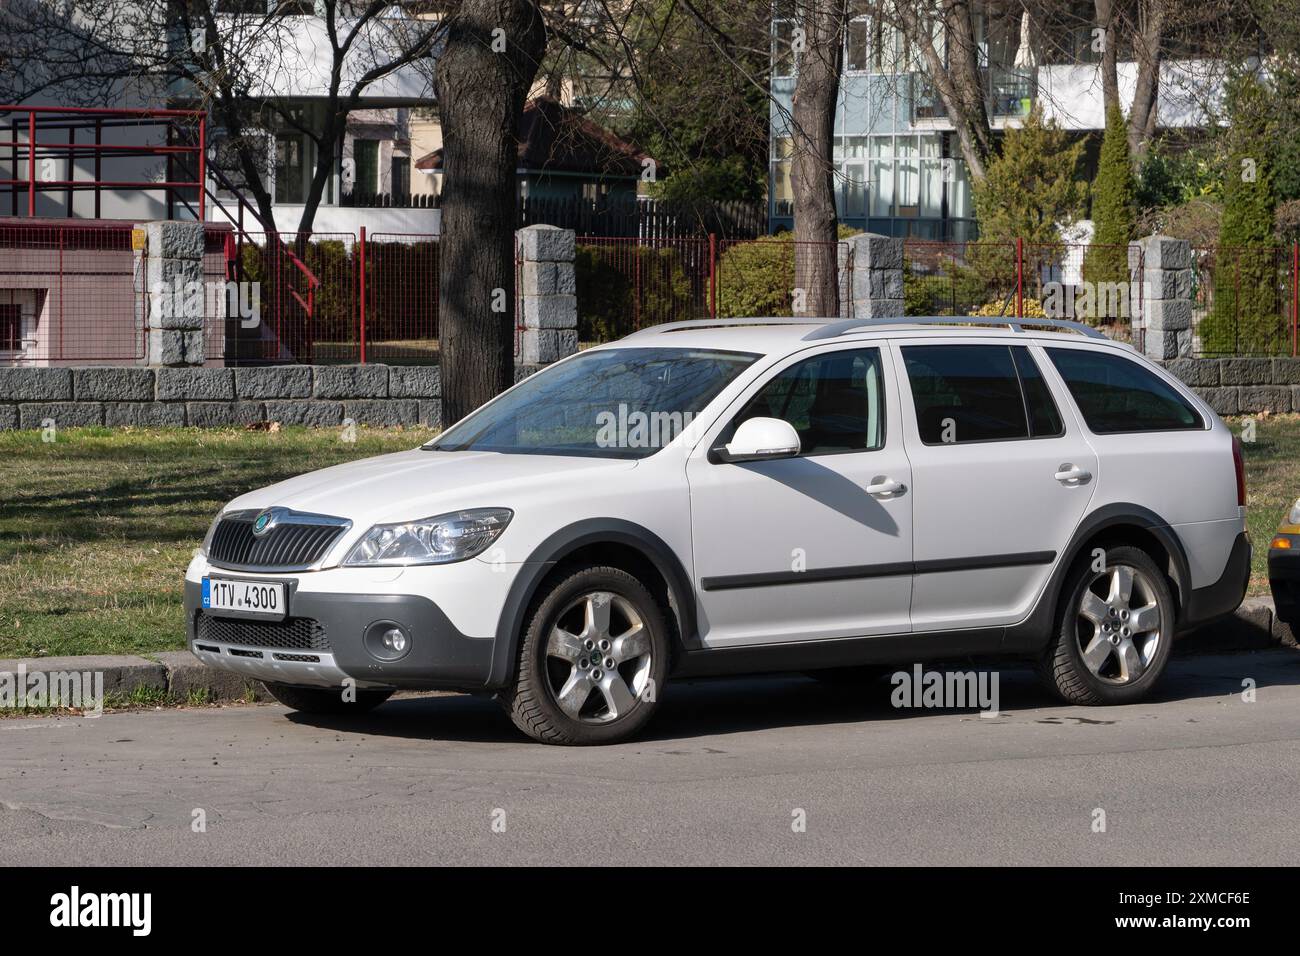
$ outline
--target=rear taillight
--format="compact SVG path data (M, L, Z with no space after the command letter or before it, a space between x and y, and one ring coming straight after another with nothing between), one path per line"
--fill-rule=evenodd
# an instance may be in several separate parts
M1232 444L1236 482L1238 505L1244 507L1246 503L1246 490L1243 448L1240 440L1237 436L1233 436Z

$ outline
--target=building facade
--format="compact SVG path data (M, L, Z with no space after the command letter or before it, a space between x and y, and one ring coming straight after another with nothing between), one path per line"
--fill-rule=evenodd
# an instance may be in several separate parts
M839 219L848 226L889 236L960 242L977 238L970 179L948 115L927 74L921 54L900 29L871 15L869 3L856 3L847 27L832 156ZM1053 24L1035 23L1021 6L988 2L975 17L975 36L990 125L995 132L1020 124L1034 107L1046 118L1082 136L1105 129L1099 48L1091 24L1091 3L1075 4L1073 15ZM779 3L772 24L772 100L770 122L769 222L773 232L793 228L793 195L790 177L793 144L791 116L799 58L791 51L799 21ZM1200 53L1194 37L1178 37L1159 66L1158 126L1165 129L1204 127L1222 85L1222 64ZM1139 65L1121 51L1118 73L1121 100L1127 108L1135 90ZM940 56L947 55L942 25L935 27L932 40ZM1042 36L1050 28L1051 43Z

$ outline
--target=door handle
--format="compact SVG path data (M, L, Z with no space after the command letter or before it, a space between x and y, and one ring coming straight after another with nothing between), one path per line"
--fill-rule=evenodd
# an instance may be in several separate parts
M1086 482L1092 477L1091 472L1067 462L1059 465L1054 477L1057 481L1067 484L1081 484Z
M901 495L906 492L906 485L885 476L876 476L865 488L866 493L874 497L889 497Z

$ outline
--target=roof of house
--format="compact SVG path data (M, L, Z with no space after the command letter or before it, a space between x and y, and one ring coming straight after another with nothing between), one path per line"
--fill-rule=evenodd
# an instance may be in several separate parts
M517 128L518 140L518 167L529 172L563 172L635 177L641 174L644 160L651 158L638 147L551 97L543 96L529 101L522 112ZM438 171L442 169L443 152L441 148L417 159L416 168L427 171Z

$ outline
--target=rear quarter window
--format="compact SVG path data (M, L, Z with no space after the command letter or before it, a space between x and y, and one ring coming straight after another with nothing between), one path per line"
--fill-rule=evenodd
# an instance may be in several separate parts
M1068 348L1047 348L1047 353L1064 380L1089 429L1098 434L1196 429L1204 428L1204 419L1174 388L1140 364L1124 357L1099 351Z

